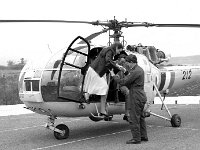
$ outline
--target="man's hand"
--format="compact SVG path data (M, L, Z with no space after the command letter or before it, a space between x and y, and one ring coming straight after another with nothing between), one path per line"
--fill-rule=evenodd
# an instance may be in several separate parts
M120 68L121 72L122 70L125 74L126 70L125 68L121 66Z
M126 69L122 66L118 64L117 65L117 66L119 69L125 73L126 71Z

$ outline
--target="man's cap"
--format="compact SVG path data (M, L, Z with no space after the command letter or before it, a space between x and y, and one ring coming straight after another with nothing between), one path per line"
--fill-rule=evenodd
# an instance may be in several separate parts
M125 59L126 61L130 63L130 62L137 63L137 57L135 55L132 54L128 55Z

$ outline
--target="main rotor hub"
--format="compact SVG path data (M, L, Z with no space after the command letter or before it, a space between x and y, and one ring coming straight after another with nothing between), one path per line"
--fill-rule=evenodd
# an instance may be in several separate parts
M116 20L112 20L108 21L112 24L108 27L112 30L115 31L121 31L121 27L118 21Z
M109 30L113 30L115 32L112 34L111 35L109 31L109 42L110 44L110 39L113 38L114 40L114 44L116 42L120 42L120 37L122 37L121 27L122 29L122 27L120 23L115 19L113 20L109 20L109 25L108 26ZM123 44L124 42L124 37L122 42Z

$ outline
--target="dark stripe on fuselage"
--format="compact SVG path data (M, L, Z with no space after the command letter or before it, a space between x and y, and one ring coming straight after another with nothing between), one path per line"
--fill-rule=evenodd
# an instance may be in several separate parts
M160 92L164 87L166 79L166 74L167 73L163 72L161 74L161 81L159 89Z
M171 74L170 83L168 89L169 89L173 86L175 79L175 72L171 72Z

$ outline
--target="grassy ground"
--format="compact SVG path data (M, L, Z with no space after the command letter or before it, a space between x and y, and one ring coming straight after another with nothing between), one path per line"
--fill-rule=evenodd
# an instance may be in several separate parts
M20 70L0 70L0 105L9 105L22 103L19 98L18 91L18 80L20 72Z
M200 96L200 81L194 81L192 82L187 84L181 88L175 89L169 92L168 96Z

